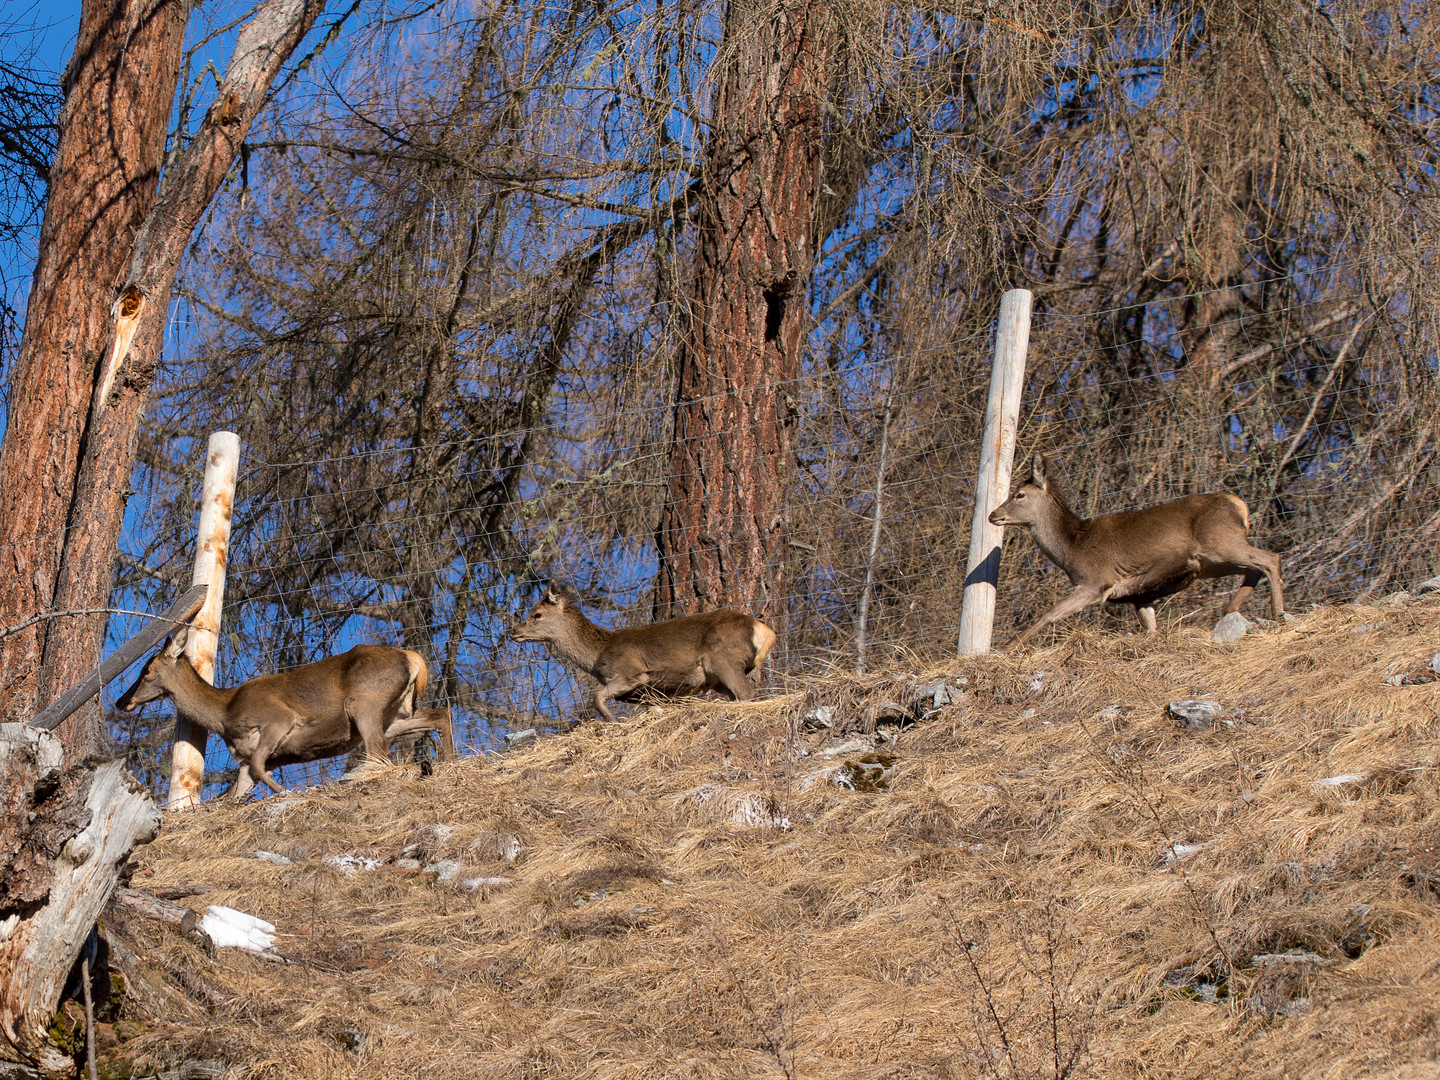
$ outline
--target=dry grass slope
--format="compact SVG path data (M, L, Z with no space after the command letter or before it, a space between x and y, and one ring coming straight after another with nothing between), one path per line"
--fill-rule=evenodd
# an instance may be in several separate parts
M175 817L143 855L137 886L210 886L193 904L228 903L276 923L284 965L227 950L211 960L177 938L159 938L147 958L172 982L188 967L203 1004L152 1022L119 1052L139 1063L222 1056L255 1077L454 1078L967 1077L1160 1077L1417 1077L1440 1061L1440 763L1440 684L1387 686L1387 675L1424 669L1440 644L1440 604L1416 602L1403 607L1325 608L1227 647L1187 630L1149 641L1086 630L1024 655L955 662L939 670L816 681L789 695L747 705L702 702L639 711L613 725L591 724L509 755L444 765L429 779L398 768L376 780ZM896 762L878 790L843 790L830 777L857 754L821 754L864 730L795 734L806 711L823 702L859 726L875 701L905 699L905 686L965 677L965 697L880 747ZM1172 698L1216 698L1227 714L1212 731L1182 729L1164 711ZM395 866L407 855L463 864L452 882ZM343 854L393 861L346 875L325 860ZM512 883L465 890L459 880L503 877ZM255 860L256 848L288 855L287 867Z

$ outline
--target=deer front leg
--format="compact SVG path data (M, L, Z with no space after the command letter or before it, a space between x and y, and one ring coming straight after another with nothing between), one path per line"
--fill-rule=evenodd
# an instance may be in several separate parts
M1156 633L1157 629L1156 609L1153 604L1136 605L1136 613L1147 636Z
M243 802L255 785L248 761L240 761L236 778L224 796L228 799L235 802Z
M614 674L599 687L592 698L597 710L605 720L613 722L615 718L608 706L608 701L630 692L648 681L648 676L643 672L623 672Z
M1080 585L1068 596L1055 605L1030 627L1004 644L1000 651L1003 652L1026 642L1043 628L1091 605L1105 600L1114 587L1104 588L1094 585Z
M267 752L258 748L249 761L249 766L251 774L270 789L275 795L283 795L284 791L272 777L266 768Z
M383 708L372 701L357 695L350 695L343 705L350 723L361 738L365 747L367 762L384 763L389 761L389 740L384 724Z

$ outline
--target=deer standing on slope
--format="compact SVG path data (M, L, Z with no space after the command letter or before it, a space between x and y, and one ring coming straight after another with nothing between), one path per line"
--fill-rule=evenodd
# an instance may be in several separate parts
M1273 618L1280 619L1284 612L1279 556L1248 544L1249 513L1245 502L1232 494L1198 494L1140 510L1099 515L1089 520L1078 518L1049 486L1049 463L1038 451L1032 458L1032 474L1007 501L988 516L992 524L1029 527L1040 550L1066 573L1076 589L1001 649L1022 643L1046 626L1097 602L1133 604L1147 634L1156 631L1155 602L1190 586L1196 579L1243 575L1242 584L1225 608L1226 614L1237 611L1264 574L1270 585Z
M368 759L386 760L389 742L402 735L430 731L439 733L441 760L451 760L454 750L449 708L414 709L429 677L423 658L415 652L390 646L358 645L347 652L285 672L259 677L232 688L214 687L201 678L183 653L189 629L182 629L146 663L135 683L117 701L117 708L128 713L162 697L171 697L179 714L223 739L239 766L239 774L228 794L233 799L242 800L259 780L277 794L283 793L267 768L346 754L364 742Z
M761 665L775 643L775 632L762 622L734 610L721 610L628 629L607 630L593 624L570 597L548 588L526 621L509 632L512 640L544 642L552 654L566 664L586 672L601 683L592 698L596 709L605 720L615 720L607 704L610 699L632 700L631 695L645 686L666 694L700 693L708 689L725 690L734 700L749 701L756 695L747 675Z

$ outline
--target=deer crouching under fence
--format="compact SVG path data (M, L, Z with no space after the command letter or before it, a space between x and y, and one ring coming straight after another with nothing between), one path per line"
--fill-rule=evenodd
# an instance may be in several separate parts
M1089 520L1079 518L1049 486L1047 460L1037 452L1032 459L1032 474L1007 501L989 515L992 524L1027 526L1041 551L1067 574L1076 589L1003 646L1003 650L1024 642L1046 626L1100 601L1133 605L1147 633L1156 631L1155 602L1190 586L1196 579L1243 575L1243 582L1224 610L1235 613L1264 574L1270 584L1272 615L1279 620L1284 612L1279 556L1248 543L1249 511L1243 500L1231 494L1194 495L1140 510L1099 515Z
M239 774L228 795L242 800L259 780L277 794L283 791L269 774L268 767L307 762L347 753L363 743L369 759L385 760L390 742L403 735L432 731L439 733L441 760L451 760L454 750L449 708L415 709L429 677L424 660L418 653L390 646L359 645L341 654L285 672L262 676L231 688L215 687L204 681L182 654L189 631L182 629L146 663L135 683L117 701L117 708L128 713L163 697L171 697L180 715L222 738L239 765Z
M751 700L756 693L747 676L764 662L777 637L768 625L734 610L720 610L633 628L607 630L595 625L580 611L574 600L549 588L524 623L512 630L509 637L518 642L543 642L558 659L593 676L601 684L592 697L596 710L607 720L615 719L607 704L612 699L633 700L632 695L646 687L665 694L698 694L710 689L723 690L736 700Z

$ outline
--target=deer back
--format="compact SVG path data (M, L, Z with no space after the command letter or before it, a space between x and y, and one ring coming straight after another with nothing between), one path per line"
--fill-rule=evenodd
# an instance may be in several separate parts
M699 666L710 667L709 661L723 657L748 672L763 663L775 640L774 632L767 625L740 612L723 609L643 626L613 631L599 663L605 667L627 664L636 665L651 673L651 683L659 688L684 685L687 676Z

